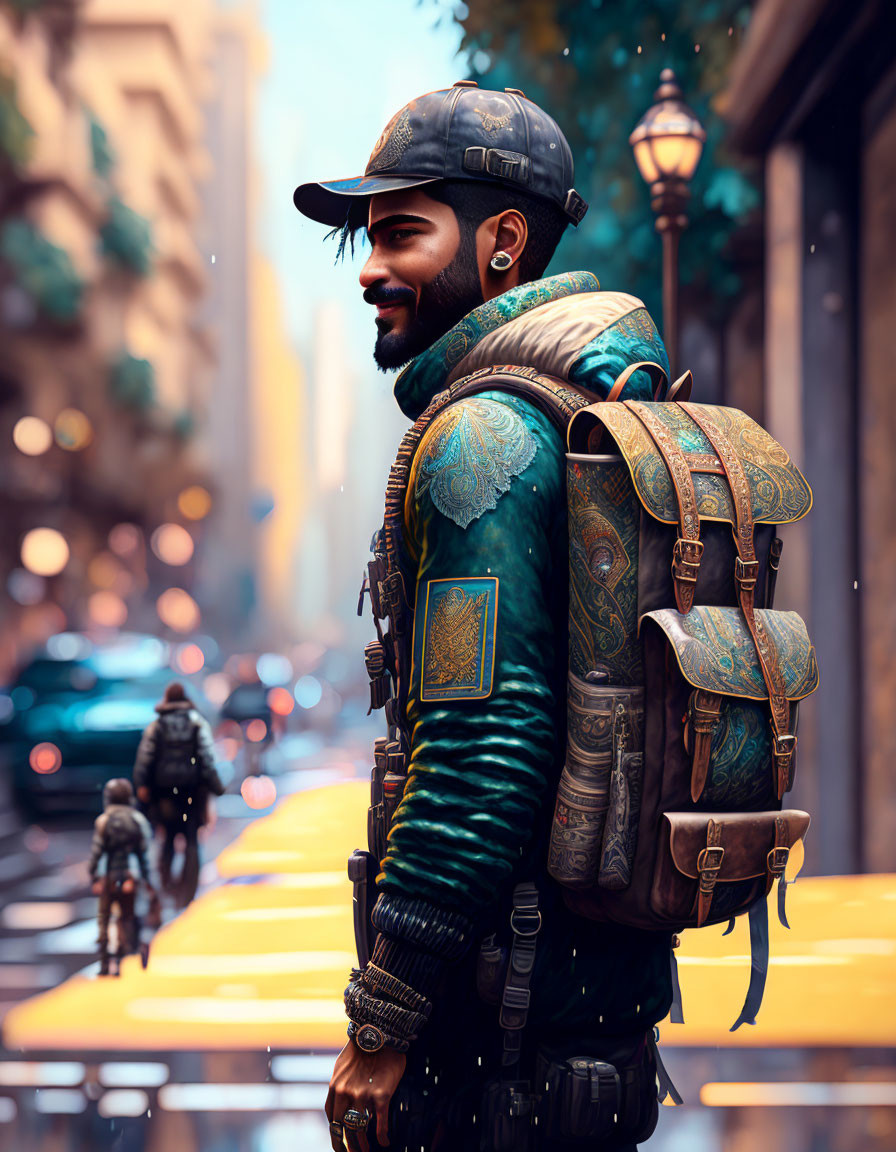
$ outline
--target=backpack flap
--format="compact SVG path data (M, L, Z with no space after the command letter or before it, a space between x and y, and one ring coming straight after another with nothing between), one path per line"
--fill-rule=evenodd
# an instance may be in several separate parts
M728 919L744 911L768 894L775 879L783 878L790 850L796 842L804 838L810 822L809 814L798 810L785 810L780 812L720 813L666 812L661 819L658 859L652 895L654 909L674 925L698 927Z
M804 622L797 613L759 610L755 613L780 668L791 721L787 756L776 755L776 737L770 726L769 693L751 634L739 608L694 607L686 616L670 608L648 613L641 623L651 622L662 630L682 677L691 687L685 743L692 760L690 796L693 803L730 808L767 807L780 800L793 783L797 702L816 690L818 679L817 661Z

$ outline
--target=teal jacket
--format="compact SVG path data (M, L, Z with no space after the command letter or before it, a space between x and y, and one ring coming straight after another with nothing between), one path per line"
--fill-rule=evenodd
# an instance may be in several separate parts
M436 417L417 449L405 507L406 586L414 591L413 657L408 703L411 750L408 784L393 822L378 884L383 903L413 900L468 917L482 933L498 929L507 895L516 879L536 877L541 891L544 918L533 985L532 1018L558 1029L616 1033L661 1019L669 1005L668 935L582 921L567 911L544 869L545 845L564 748L568 571L564 438L547 417L524 399L494 390L457 401ZM601 292L590 273L572 273L521 286L479 307L399 375L394 392L404 413L415 419L439 390L480 367L507 362L550 372L603 397L625 365L652 359L668 371L664 347L643 305L631 296ZM649 378L638 371L627 385L626 398L651 398Z

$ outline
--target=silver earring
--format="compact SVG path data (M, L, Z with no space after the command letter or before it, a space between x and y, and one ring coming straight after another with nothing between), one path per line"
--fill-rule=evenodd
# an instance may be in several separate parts
M513 258L506 251L497 251L490 260L490 267L496 271L503 271L509 268L513 262Z

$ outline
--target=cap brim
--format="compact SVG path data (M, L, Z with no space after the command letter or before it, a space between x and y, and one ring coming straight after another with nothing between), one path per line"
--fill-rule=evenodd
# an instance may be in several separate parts
M343 226L352 200L365 201L374 195L397 190L416 187L437 181L438 177L425 177L409 175L396 176L365 176L328 182L306 183L296 188L293 198L296 208L303 214L313 220L334 227Z

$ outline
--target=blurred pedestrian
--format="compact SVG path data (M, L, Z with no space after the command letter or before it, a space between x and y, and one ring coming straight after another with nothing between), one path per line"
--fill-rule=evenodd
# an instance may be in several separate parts
M121 957L139 951L139 924L135 910L138 880L129 869L131 856L136 857L140 875L154 903L156 894L151 881L148 852L153 833L146 818L134 809L134 793L130 782L122 777L107 781L103 793L104 812L96 819L88 867L94 894L99 897L98 916L98 942L101 975L109 975L111 959L115 961L115 975L119 974ZM109 927L112 911L117 906L118 910L116 951L113 958L109 949ZM100 863L105 856L105 873L98 876ZM142 958L145 966L147 953Z
M163 700L156 706L157 718L145 729L138 749L133 775L137 796L146 809L153 826L163 830L164 838L159 861L159 872L163 888L174 892L181 907L193 900L198 884L200 865L198 833L209 817L210 797L222 795L224 788L216 769L211 728L189 699L182 684L173 682L166 687ZM181 873L177 882L171 879L177 835L184 836L184 853Z

